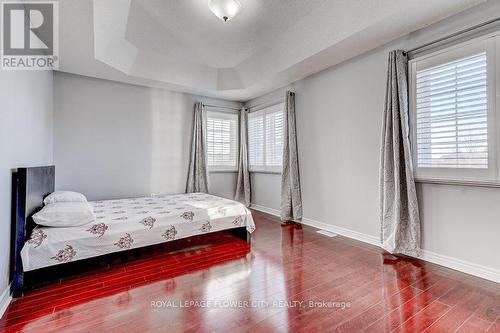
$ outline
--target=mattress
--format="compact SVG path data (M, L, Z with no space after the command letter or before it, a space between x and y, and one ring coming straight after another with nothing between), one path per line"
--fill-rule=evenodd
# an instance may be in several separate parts
M242 204L234 201L203 193L194 193L190 194L164 195L158 196L89 202L93 206L96 217L95 221L83 226L73 227L48 227L36 226L21 252L24 272L41 268L98 256L110 253L162 243L201 234L209 233L239 227L246 227L247 231L251 233L256 229L250 211Z

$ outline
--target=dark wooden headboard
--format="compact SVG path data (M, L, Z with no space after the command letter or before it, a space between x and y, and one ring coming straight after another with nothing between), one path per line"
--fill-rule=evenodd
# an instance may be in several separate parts
M43 166L41 167L19 168L12 174L12 211L11 240L11 265L12 291L16 294L23 287L23 270L21 256L21 250L32 231L35 226L31 216L43 207L43 199L49 194L54 192L55 184L55 166Z

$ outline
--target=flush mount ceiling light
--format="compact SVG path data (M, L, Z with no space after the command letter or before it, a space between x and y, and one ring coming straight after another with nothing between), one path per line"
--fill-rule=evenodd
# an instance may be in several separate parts
M240 12L241 8L241 3L237 0L210 0L208 5L210 9L217 17L226 22L236 16Z

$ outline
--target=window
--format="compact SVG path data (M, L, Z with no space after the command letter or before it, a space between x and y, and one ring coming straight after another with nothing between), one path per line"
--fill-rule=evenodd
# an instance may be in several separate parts
M211 171L237 171L238 147L238 115L234 114L208 111L207 114L207 138L208 160L208 166Z
M489 37L460 45L419 58L410 61L412 147L416 178L424 180L449 180L471 182L492 181L497 182L498 172L496 135L498 127L495 121L496 111L494 106L495 86L494 55L495 37Z
M283 149L284 103L271 106L258 111L249 113L248 120L249 163L250 165L250 171L273 172L281 172Z
M487 111L488 107L487 98L487 68L486 51L417 72L416 77L417 146L417 165L425 167L477 168L488 169Z

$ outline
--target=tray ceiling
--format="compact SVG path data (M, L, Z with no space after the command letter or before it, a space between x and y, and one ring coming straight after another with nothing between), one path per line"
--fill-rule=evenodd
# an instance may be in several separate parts
M224 23L211 13L205 0L60 0L60 70L67 72L136 84L244 101L295 81L413 31L478 4L486 0L272 0L241 0L243 8L236 18Z

